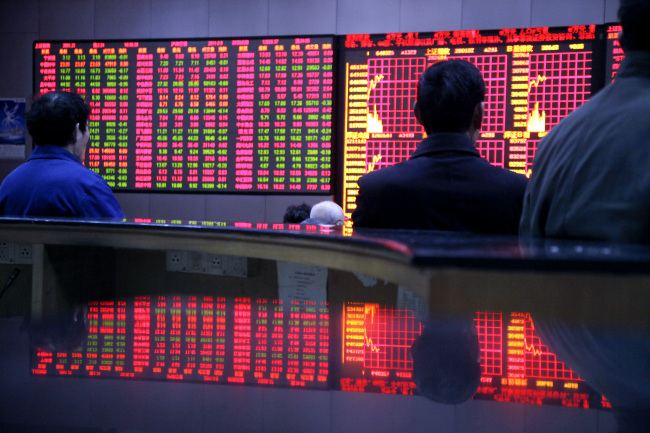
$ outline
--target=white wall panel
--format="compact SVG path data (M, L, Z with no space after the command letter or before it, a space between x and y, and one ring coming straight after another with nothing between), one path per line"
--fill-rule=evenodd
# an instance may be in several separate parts
M208 385L203 386L204 404L204 424L202 432L235 432L264 433L264 420L262 408L264 404L264 389L255 387L231 385Z
M381 394L334 391L331 393L332 399L332 432L341 433L374 432L372 433L394 433L404 431L400 427L395 425L394 412L394 406L395 396L388 396ZM436 431L433 427L430 431Z
M376 33L399 32L400 26L400 0L386 0L382 1L364 0L338 0L336 22L336 33L340 34L361 33Z
M331 196L291 196L283 195L279 196L275 195L270 195L265 197L265 210L264 221L271 223L281 223L285 212L288 206L293 205L298 205L305 203L311 206L319 202L326 200L331 200Z
M173 193L167 194L159 193L157 194L150 194L150 199L149 214L150 218L190 220L206 220L206 196L201 194L177 194Z
M404 396L399 395L391 397L394 399L394 411L396 431L400 431L412 433L429 433L434 431L437 433L457 433L455 417L456 413L456 406L436 403L421 396Z
M82 0L51 0L51 1L39 1L39 30L41 39L91 39L94 35L94 3Z
M261 222L264 214L265 197L260 195L231 195L214 194L206 196L206 215L205 219L209 221L232 222L238 221L251 222Z
M619 7L619 0L605 0L606 7L605 8L605 22L617 22L618 20L617 12Z
M36 33L18 33L14 34L0 34L0 97L22 97L29 98L32 94L32 59L33 41L39 37Z
M198 38L207 37L209 33L209 0L187 0L180 2L177 0L157 0L152 3L151 20L152 24L151 33L152 38Z
M94 37L98 39L120 39L151 38L152 28L151 16L152 0L95 0L95 33Z
M270 0L269 7L269 34L275 35L333 34L336 30L336 0Z
M523 405L524 411L524 432L532 432L539 431L540 427L544 426L545 430L558 432L562 431L576 433L589 433L593 432L606 433L615 433L615 431L604 431L598 428L598 412L586 410L579 408L570 408L559 406L547 406L529 405Z
M29 32L37 32L39 27L38 12L38 0L26 0L22 1L10 0L0 0L0 34L6 33Z
M519 433L523 432L524 420L524 404L484 401L472 400L456 406L456 431L461 432L502 433ZM545 432L549 431L540 426L542 430L535 430L535 432Z
M461 28L462 8L462 0L401 0L400 27L400 32L423 32L457 30Z
M531 23L531 0L492 0L488 1L484 0L463 0L462 9L462 29L493 29L508 28L529 27Z
M265 36L269 34L269 7L268 0L242 0L234 1L210 0L209 13L209 37Z
M595 24L603 22L604 18L605 0L574 0L570 1L562 0L532 0L532 26L537 27L545 27Z
M310 433L329 433L335 431L331 429L331 401L329 392L303 390L299 389L282 389L266 388L264 392L264 404L263 408L264 418L264 432L303 432L307 425Z
M123 210L127 218L149 218L149 201L150 195L146 193L131 193L117 192L115 195Z

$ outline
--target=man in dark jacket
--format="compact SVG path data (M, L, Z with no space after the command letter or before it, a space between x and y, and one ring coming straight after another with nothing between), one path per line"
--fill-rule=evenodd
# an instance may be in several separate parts
M532 175L525 197L520 232L523 241L529 238L561 238L650 244L650 124L647 119L650 108L650 34L647 29L650 18L650 0L621 0L618 14L623 30L620 41L626 55L614 81L580 108L563 120L540 142L534 161ZM583 378L588 384L606 397L611 404L621 433L650 431L650 339L647 327L627 330L581 323L571 323L548 317L541 317L536 320L536 330L553 351ZM621 308L614 300L611 308Z
M520 230L522 237L586 239L650 244L650 124L647 120L647 114L650 110L650 38L645 19L650 18L650 6L647 0L623 1L619 14L624 31L620 43L625 51L625 57L613 83L602 90L581 107L562 121L540 142L534 161L532 175L524 201L524 208Z
M509 234L517 234L523 197L527 181L525 176L494 166L481 157L474 144L479 136L484 113L483 101L485 94L485 85L480 71L471 63L461 60L450 60L437 63L427 69L420 78L414 114L427 133L427 138L421 142L409 160L362 176L359 180L359 192L352 218L355 227L425 229L430 229Z

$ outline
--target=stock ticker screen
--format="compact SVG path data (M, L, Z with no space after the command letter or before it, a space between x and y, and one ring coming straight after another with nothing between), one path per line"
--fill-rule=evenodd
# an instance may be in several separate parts
M340 112L342 191L336 191L341 197L346 214L350 214L355 208L359 177L368 172L398 163L408 158L426 135L412 113L419 77L428 66L447 59L463 59L474 63L482 73L486 84L485 113L481 135L476 145L481 155L494 165L530 176L532 163L539 140L558 122L583 104L602 83L601 49L602 43L599 26L592 25L560 28L503 29L492 31L475 30L420 33L371 35L367 34L347 35L340 43L339 69Z
M333 310L328 304L308 301L283 302L276 299L232 298L205 296L141 296L128 301L98 301L88 303L87 333L76 348L70 350L34 345L31 357L31 373L38 376L108 378L130 380L136 379L240 385L250 385L410 395L419 394L413 379L413 362L410 355L410 347L422 331L422 325L411 310L373 303L347 302ZM588 408L592 407L609 408L609 403L552 353L536 334L534 322L528 313L477 312L475 318L481 356L482 381L473 399ZM60 336L62 331L56 327L51 334Z
M326 194L330 192L334 73L333 66L333 37L293 37L289 38L206 40L175 40L47 42L42 41L34 43L34 90L37 94L60 89L82 94L91 106L90 141L85 158L86 166L104 177L114 190L135 191L180 191Z

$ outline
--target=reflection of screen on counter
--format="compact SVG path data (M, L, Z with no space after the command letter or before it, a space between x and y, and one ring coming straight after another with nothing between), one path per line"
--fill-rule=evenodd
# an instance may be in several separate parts
M176 296L138 296L134 300L89 302L88 307L88 333L82 340L73 332L77 348L63 347L63 342L69 345L70 324L59 322L35 339L30 368L33 375L159 380L224 384L242 384L411 395L418 393L413 377L413 363L409 349L423 330L413 311L372 303L344 303L341 316L342 332L330 319L332 311L328 305L310 301L292 301L288 303L271 299ZM608 403L551 352L536 334L534 322L528 313L477 312L475 320L479 338L482 374L481 384L474 398L537 404L559 404L572 407L609 407Z
M32 373L40 375L61 375L210 382L236 384L253 384L316 388L328 387L329 363L329 311L328 306L306 301L286 303L266 299L206 297L144 296L128 302L90 302L88 309L89 332L85 341L78 349L68 352L36 348L32 358Z
M328 193L330 188L333 74L333 39L329 37L170 41L36 42L34 46L34 90L38 93L59 89L74 91L84 95L92 108L90 127L91 138L85 161L86 166L104 177L114 190L234 192Z
M607 407L608 403L592 390L571 370L564 365L537 337L533 320L528 313L514 313L478 312L475 317L479 340L482 373L481 384L474 398L540 404L545 403L576 407ZM348 391L409 394L418 393L413 379L413 370L410 348L416 338L420 335L422 326L411 311L382 306L378 304L345 303L343 315L342 364L340 382L342 389Z
M423 71L436 62L448 59L463 59L474 63L482 73L486 83L485 116L481 136L476 144L480 154L494 165L529 175L538 141L556 124L588 99L595 81L592 72L595 45L601 42L597 40L596 25L561 28L506 29L495 31L465 31L376 35L348 35L342 42L340 62L341 74L341 114L344 147L342 151L343 188L342 195L345 211L350 214L355 208L358 178L363 174L408 159L424 136L424 130L416 121L412 109L416 96L416 83Z

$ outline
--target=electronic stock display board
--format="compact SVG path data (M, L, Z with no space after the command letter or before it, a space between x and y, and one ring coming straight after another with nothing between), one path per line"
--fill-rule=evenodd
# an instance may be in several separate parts
M262 38L211 40L154 40L58 42L38 41L34 43L34 90L36 94L58 89L69 90L84 95L91 107L89 144L85 158L86 166L104 177L114 190L135 191L177 191L330 194L334 71L333 37Z
M355 209L359 177L366 173L407 159L426 135L412 113L418 78L428 66L445 59L463 59L474 63L482 73L486 84L485 113L481 135L476 145L481 155L494 165L530 176L532 164L538 142L558 122L583 104L602 83L600 27L591 25L560 28L530 28L520 29L443 31L432 33L396 33L377 35L362 34L348 35L340 42L339 73L341 149L339 153L342 191L337 191L347 215Z

